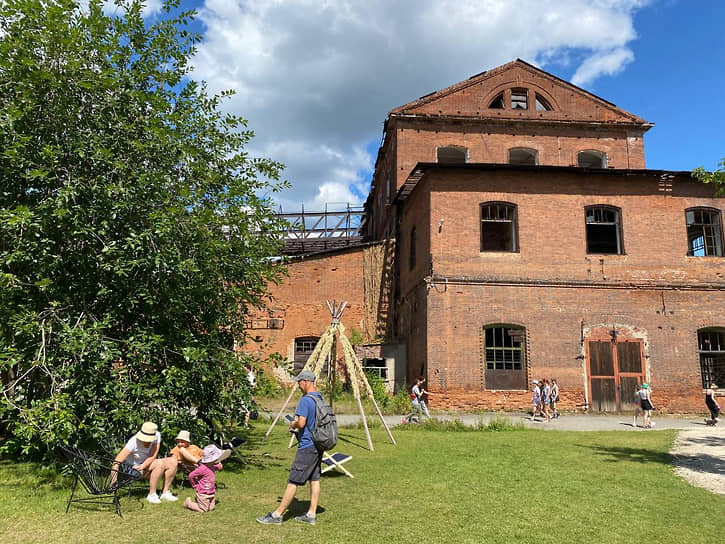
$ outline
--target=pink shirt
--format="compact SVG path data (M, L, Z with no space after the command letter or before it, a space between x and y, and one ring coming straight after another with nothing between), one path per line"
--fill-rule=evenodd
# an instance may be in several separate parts
M222 469L222 463L217 463L213 465L207 465L202 463L189 474L189 481L197 493L211 495L215 493L215 472Z

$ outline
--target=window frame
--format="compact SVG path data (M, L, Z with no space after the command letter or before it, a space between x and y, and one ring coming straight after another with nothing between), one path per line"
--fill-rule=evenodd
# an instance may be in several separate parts
M529 89L524 87L512 87L510 91L510 110L521 110L525 111L529 110ZM521 102L520 98L514 98L516 97L520 97L523 96L523 102L525 107L518 107L514 105Z
M514 147L508 149L507 157L508 163L512 165L527 166L539 166L539 152L536 148L520 147ZM527 152L534 157L534 161L533 165L527 163L519 162L512 162L511 157L512 152Z
M491 323L481 326L481 339L483 351L481 358L481 367L485 390L527 390L528 362L528 354L527 347L528 337L526 327L520 324L506 323ZM513 335L510 331L516 331Z
M581 150L577 152L577 167L582 168L607 168L608 161L606 152L594 149L587 149L585 150ZM580 156L583 154L588 154L598 156L600 160L600 166L586 166L580 164Z
M723 241L722 218L722 213L720 209L704 206L689 207L685 211L687 246L687 256L696 257L723 257ZM711 254L708 250L707 241L707 236L703 231L703 237L704 243L703 248L705 252L703 255L694 254L697 250L691 242L690 231L692 225L700 226L704 229L709 225L717 229L717 238L715 241L715 252ZM688 214L693 213L693 214L706 212L716 216L716 222L706 223L690 223L688 219Z
M518 224L518 206L514 203L502 201L487 201L479 204L480 240L479 248L481 253L519 253ZM511 222L511 235L512 249L484 249L484 223L504 223ZM488 206L500 206L505 207L511 210L511 218L508 220L496 220L488 219L484 220L484 208Z
M725 388L725 327L706 327L697 330L698 353L702 385L704 389L710 388L713 384L718 384L718 390ZM712 348L712 342L705 342L704 335L718 335L717 347L720 349L704 349L705 345L709 343ZM715 364L724 368L716 372L713 368ZM714 360L708 361L708 355ZM711 368L706 370L708 364Z
M439 164L464 164L468 163L469 155L469 151L467 147L454 145L447 145L445 146L438 146L436 149L436 162ZM463 157L463 161L459 162L458 160L454 161L440 161L440 154L441 150L449 150L457 152L462 153Z
M585 231L585 237L586 251L587 255L626 255L624 246L621 208L610 204L595 204L584 207ZM595 210L604 210L616 213L616 220L614 224L616 228L616 234L617 252L611 252L594 251L590 249L589 230L589 225L610 225L613 223L605 221L593 222L591 223L587 221L588 212Z

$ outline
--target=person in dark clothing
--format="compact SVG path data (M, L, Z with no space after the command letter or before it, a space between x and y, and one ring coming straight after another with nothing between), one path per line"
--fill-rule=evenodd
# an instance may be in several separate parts
M717 384L713 384L706 390L705 397L705 401L706 405L709 410L711 415L711 419L706 421L706 423L713 426L717 424L721 408L717 402L715 398L715 392L718 388Z

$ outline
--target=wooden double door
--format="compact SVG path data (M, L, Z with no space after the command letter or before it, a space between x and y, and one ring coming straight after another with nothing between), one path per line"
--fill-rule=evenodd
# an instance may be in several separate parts
M587 360L588 366L590 406L594 410L611 412L612 411L635 410L634 397L637 386L644 381L644 362L642 341L636 340L606 341L598 341L592 340L587 342Z

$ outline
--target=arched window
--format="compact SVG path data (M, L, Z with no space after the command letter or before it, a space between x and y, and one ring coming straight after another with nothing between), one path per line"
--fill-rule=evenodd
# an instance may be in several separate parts
M509 164L518 165L538 165L538 150L527 148L513 148L509 150Z
M688 255L693 256L723 256L722 245L720 211L716 209L708 208L691 208L686 211L686 224L688 240Z
M410 235L409 261L409 270L413 270L416 265L416 229L414 226L411 230Z
M319 337L309 336L305 337L299 337L295 339L294 362L294 371L295 375L300 372L305 365L310 355L311 355L319 340Z
M450 146L438 147L437 152L437 162L443 164L463 164L467 162L467 151L466 147Z
M487 202L481 204L481 252L495 251L500 252L518 252L517 235L517 207L513 204L502 202Z
M623 254L621 235L620 209L611 206L599 205L585 208L587 253L600 254Z
M577 167L598 168L606 168L606 154L602 152L594 150L586 150L578 153L577 158Z
M701 375L703 388L708 388L715 384L720 389L725 388L725 328L708 328L698 330L698 349L700 357Z
M536 111L551 111L552 109L550 104L544 97L537 93L535 94L536 104Z
M489 106L490 109L504 109L505 105L504 98L504 94L505 93L501 92L492 100Z
M526 363L525 357L526 351L525 346L526 340L525 329L521 326L496 324L483 327L483 339L484 351L483 358L485 389L490 390L518 390L527 388Z

